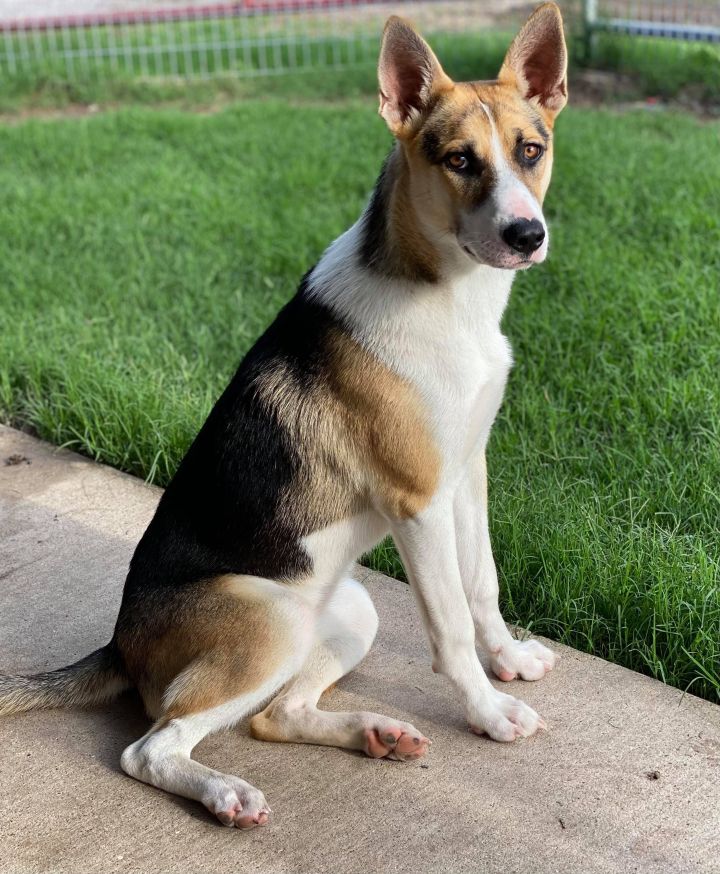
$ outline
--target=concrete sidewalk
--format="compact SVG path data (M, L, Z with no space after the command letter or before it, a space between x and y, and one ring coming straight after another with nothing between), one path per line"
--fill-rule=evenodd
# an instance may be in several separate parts
M503 746L467 732L459 705L442 679L433 675L414 602L406 585L360 570L382 616L379 637L368 659L323 701L327 709L371 709L412 721L435 742L427 759L411 765L372 759L336 749L260 743L249 738L245 726L204 740L194 755L205 764L245 777L264 791L275 813L270 826L248 833L221 828L202 808L129 779L118 769L121 749L145 730L146 722L135 696L127 695L106 708L83 712L45 712L0 719L0 872L240 872L332 874L363 872L534 872L720 872L720 708L604 661L552 644L563 656L558 668L540 683L500 684L545 715L550 730L530 740ZM5 671L34 671L64 665L106 642L111 634L127 563L159 497L158 489L6 428L0 428L0 668Z

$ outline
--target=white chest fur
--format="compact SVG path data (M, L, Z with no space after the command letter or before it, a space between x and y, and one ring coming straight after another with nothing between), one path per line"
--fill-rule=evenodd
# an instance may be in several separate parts
M311 289L318 299L338 313L350 326L356 337L393 371L414 385L426 403L443 461L443 478L454 479L462 470L469 456L485 443L501 402L512 359L509 343L500 330L500 321L508 299L514 272L479 266L451 282L443 285L412 284L404 280L391 281L356 266L356 225L331 245L311 276Z
M500 272L477 270L452 286L444 289L416 290L409 296L405 294L396 314L385 310L384 327L369 339L376 354L396 372L413 384L421 395L432 418L432 425L443 458L445 477L451 478L462 469L469 456L486 441L500 405L512 360L509 344L500 331L499 321L509 293L512 277L501 274L498 281L487 284L488 274Z

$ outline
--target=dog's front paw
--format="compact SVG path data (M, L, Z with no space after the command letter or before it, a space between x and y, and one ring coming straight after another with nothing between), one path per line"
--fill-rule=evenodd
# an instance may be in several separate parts
M518 677L527 681L534 681L540 679L555 666L558 657L549 649L535 640L519 641L513 640L512 644L504 646L497 651L489 654L491 670L502 681L511 681Z
M536 733L538 729L547 728L544 720L531 708L523 702L511 696L493 689L481 706L477 708L477 712L471 721L470 729L477 734L487 733L492 739L503 742L510 742L522 737L528 737Z

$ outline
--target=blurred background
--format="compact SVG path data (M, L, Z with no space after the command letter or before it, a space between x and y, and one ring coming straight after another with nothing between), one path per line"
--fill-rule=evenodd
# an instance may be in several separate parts
M108 94L98 87L101 80L114 80L108 92L117 93L122 79L127 86L181 77L192 79L229 76L242 78L365 69L372 74L383 22L394 11L405 15L427 34L452 68L492 76L503 47L533 6L521 0L399 0L395 4L370 0L250 0L210 3L197 0L61 0L1 0L0 5L0 70L8 95L66 88L70 95L87 98ZM720 91L720 2L712 0L561 0L576 69L612 72L615 77L585 76L582 84L597 96L619 90L627 96L677 97L708 104ZM478 71L479 36L484 44L485 69Z
M462 80L495 77L511 39L534 6L517 0L394 1L248 0L235 3L134 0L0 0L0 420L164 486L243 355L294 292L302 275L361 213L392 140L377 113L375 66L383 22L389 13L404 13L424 31L450 75ZM517 361L489 447L492 534L506 619L716 701L720 699L720 5L715 0L566 0L563 7L570 48L569 104L556 125L554 177L545 206L553 240L547 262L518 276L503 323ZM391 543L364 559L401 579L404 572Z

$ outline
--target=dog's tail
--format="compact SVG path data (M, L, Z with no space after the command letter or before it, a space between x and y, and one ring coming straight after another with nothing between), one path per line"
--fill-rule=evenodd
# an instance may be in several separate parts
M111 643L71 665L59 669L30 676L11 676L0 673L0 715L7 715L38 709L79 706L102 703L115 697L132 685L119 655Z

